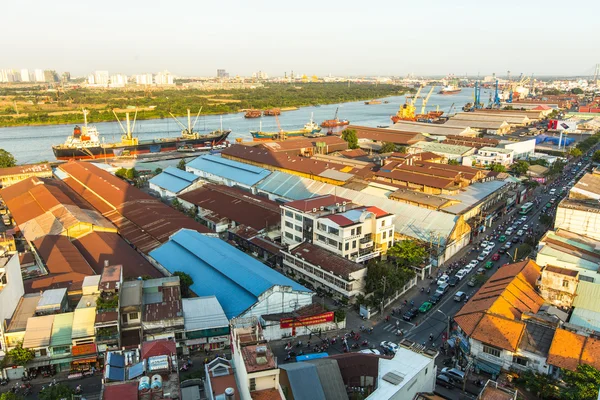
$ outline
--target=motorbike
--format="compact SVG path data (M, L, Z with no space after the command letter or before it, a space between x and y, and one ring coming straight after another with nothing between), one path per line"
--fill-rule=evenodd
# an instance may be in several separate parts
M356 343L355 343L351 345L351 348L354 349L358 349L359 347L360 346Z
M369 344L367 340L364 340L361 344L361 346L368 346Z
M443 365L447 367L449 367L453 365L453 361L452 358L447 358L443 360Z
M9 380L7 378L4 378L0 379L0 385L2 386L6 386L8 384Z

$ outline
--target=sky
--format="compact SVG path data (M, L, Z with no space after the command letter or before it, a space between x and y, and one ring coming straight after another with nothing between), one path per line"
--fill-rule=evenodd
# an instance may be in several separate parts
M485 0L372 1L340 0L303 1L151 0L53 1L5 1L0 12L3 17L0 26L0 68L52 69L80 76L98 70L128 74L168 70L178 76L214 76L217 68L224 68L232 75L246 76L260 70L272 76L283 76L284 72L341 76L401 76L411 73L418 75L489 75L494 72L504 76L509 69L512 75L592 75L596 63L600 63L600 40L594 39L600 7L599 0L560 1L520 0L489 1Z

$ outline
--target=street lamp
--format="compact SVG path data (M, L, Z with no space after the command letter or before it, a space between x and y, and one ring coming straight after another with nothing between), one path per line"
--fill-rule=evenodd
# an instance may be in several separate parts
M447 329L446 340L448 341L450 337L450 317L442 311L439 309L436 311L440 313L447 319Z

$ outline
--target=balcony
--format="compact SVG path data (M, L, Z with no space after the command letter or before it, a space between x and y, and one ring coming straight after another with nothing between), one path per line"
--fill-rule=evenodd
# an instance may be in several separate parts
M101 343L118 342L119 337L119 333L117 329L115 328L101 328L96 330L96 343Z
M364 242L361 240L359 247L361 250L368 249L374 246L374 245L373 241Z

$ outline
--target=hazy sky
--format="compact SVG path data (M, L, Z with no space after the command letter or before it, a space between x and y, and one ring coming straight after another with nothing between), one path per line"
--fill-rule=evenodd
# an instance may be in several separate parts
M225 68L230 74L248 75L261 69L274 77L293 70L298 73L325 75L402 75L412 72L419 75L469 74L520 73L540 75L557 74L579 75L592 73L595 64L600 62L600 40L596 39L600 0L559 1L553 0L488 1L484 0L374 1L339 0L267 1L150 0L54 1L8 1L0 7L0 68L43 68L83 75L95 70L108 70L112 73L156 72L165 68L178 75L215 75L216 68Z

